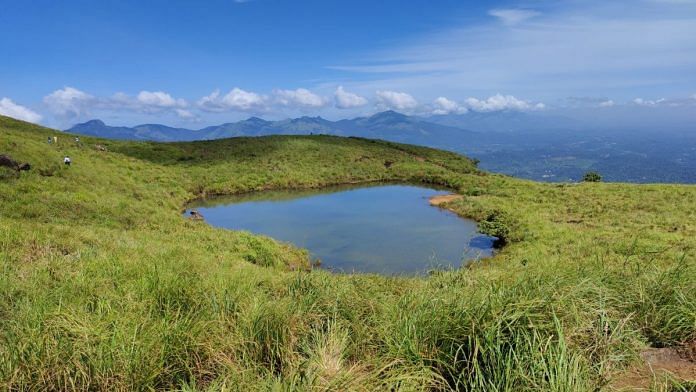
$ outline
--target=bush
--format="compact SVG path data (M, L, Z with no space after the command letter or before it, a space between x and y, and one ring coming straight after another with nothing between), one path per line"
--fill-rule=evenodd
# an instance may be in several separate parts
M602 176L597 172L593 171L591 171L584 174L582 181L585 182L599 182L602 180Z
M511 235L511 227L513 226L513 222L509 215L500 211L493 211L486 216L486 218L478 223L478 228L481 233L498 238L495 244L496 247L501 247L509 242Z

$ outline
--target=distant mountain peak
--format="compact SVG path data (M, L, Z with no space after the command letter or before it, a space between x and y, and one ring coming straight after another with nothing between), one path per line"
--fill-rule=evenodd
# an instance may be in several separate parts
M75 127L80 126L104 126L106 125L102 120L98 119L93 119L82 123L76 124Z
M264 124L270 122L268 121L263 119L255 116L252 116L245 120L242 121L248 123L253 123Z
M276 134L309 134L316 133L377 138L419 144L435 144L449 146L458 140L470 140L470 134L464 131L428 122L423 119L409 116L392 110L387 110L368 117L361 117L336 121L327 120L319 116L305 116L277 121L268 121L258 117L251 117L245 120L206 127L197 131L154 124L146 124L133 127L119 127L109 126L98 120L76 126L70 129L76 133L120 139L169 141L206 140L240 136L258 136Z
M386 110L372 115L371 118L408 118L408 116L399 112L392 110Z
M303 117L296 118L291 120L291 121L296 122L308 121L315 122L320 121L324 121L324 119L320 116L313 116L315 117L309 116L301 116Z
M380 112L368 117L368 121L373 122L403 122L408 121L412 118L404 114L391 110Z

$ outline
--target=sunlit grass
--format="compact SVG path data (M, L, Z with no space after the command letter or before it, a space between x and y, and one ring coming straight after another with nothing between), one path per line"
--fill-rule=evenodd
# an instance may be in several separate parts
M672 346L696 339L696 287L694 253L696 238L696 186L601 184L542 184L478 172L470 160L451 153L384 142L322 136L249 138L174 144L118 142L83 137L79 145L61 134L58 146L44 143L53 131L0 117L0 152L34 165L31 171L0 179L0 388L15 390L137 390L158 389L207 390L426 390L571 391L604 389L614 376L637 361L639 351L647 345ZM333 275L324 271L309 271L307 252L252 234L211 228L204 223L182 219L180 213L186 202L201 195L281 188L303 188L384 180L408 180L449 186L466 197L447 206L482 223L484 229L506 234L506 245L496 257L457 271L435 271L428 278L384 277L372 275ZM655 390L680 390L681 380L655 386ZM63 155L71 155L73 167L61 166Z

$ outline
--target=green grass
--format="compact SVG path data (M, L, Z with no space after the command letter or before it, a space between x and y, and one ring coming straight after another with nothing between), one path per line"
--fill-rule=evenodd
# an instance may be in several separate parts
M637 362L640 350L647 346L675 346L696 339L696 187L683 185L543 184L480 172L468 158L438 150L363 139L316 136L245 138L173 144L121 142L82 137L79 146L60 133L58 146L44 142L57 132L0 116L0 152L33 165L32 171L0 178L0 389L19 390L422 390L569 391L606 389L614 378ZM493 258L459 270L437 271L425 278L337 275L319 270L308 271L308 252L269 238L215 228L179 216L186 202L200 196L286 188L307 188L375 181L414 181L448 186L465 197L448 205L453 211L479 220L483 230L505 236L506 246ZM71 155L73 167L61 166L63 155ZM679 388L678 381L654 389Z

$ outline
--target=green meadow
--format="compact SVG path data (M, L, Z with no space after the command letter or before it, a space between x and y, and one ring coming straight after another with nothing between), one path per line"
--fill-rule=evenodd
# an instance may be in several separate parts
M693 381L646 372L639 354L650 347L683 349L696 344L696 186L601 183L559 184L538 183L480 171L471 159L439 150L366 139L323 136L277 136L180 143L125 142L83 137L78 144L70 135L0 116L0 153L33 167L20 173L0 167L0 390L43 390L322 391L428 390L501 391L591 391L620 389L627 374L641 371L648 381L644 386L657 391L687 391L696 388ZM262 236L216 228L180 216L186 202L202 196L288 188L298 189L378 181L405 181L443 185L464 196L445 205L462 216L477 219L481 231L500 237L504 245L495 257L459 269L433 271L425 277L334 274L312 267L307 251ZM61 163L65 154L73 159L70 168ZM47 144L48 136L59 136L58 144Z

